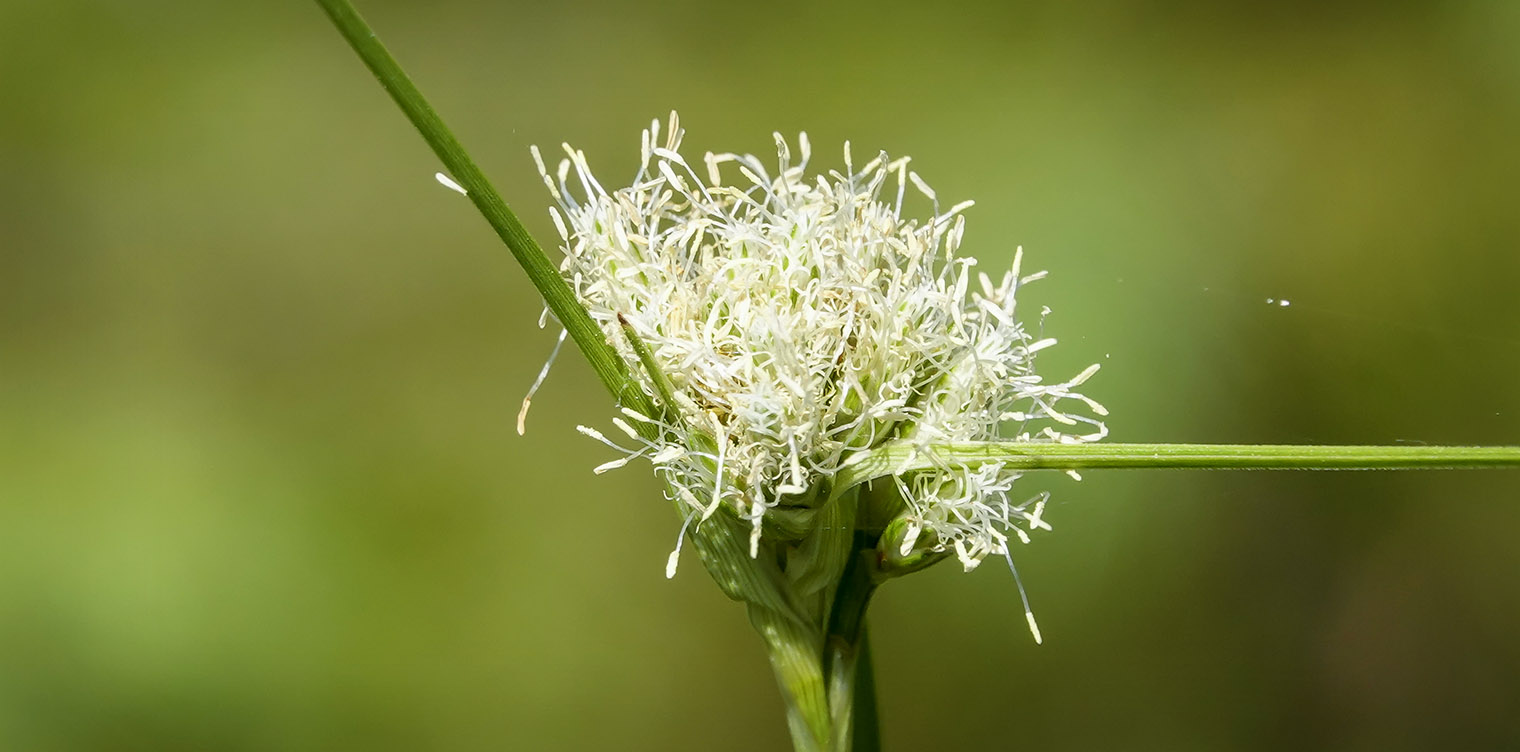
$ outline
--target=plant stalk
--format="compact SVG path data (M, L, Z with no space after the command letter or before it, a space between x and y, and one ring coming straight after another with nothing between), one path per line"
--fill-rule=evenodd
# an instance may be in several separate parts
M649 410L647 397L631 378L627 366L583 307L548 256L542 250L367 23L348 0L317 0L339 31L414 126L513 255L556 318L566 330L608 390L621 403L644 412Z
M787 710L787 718L795 752L832 752L830 745L832 725L828 708L829 694L824 668L819 659L823 651L817 629L763 607L751 604L749 610L750 621L766 643L771 664Z
M874 678L866 631L866 611L879 582L875 541L863 532L856 532L856 552L847 564L836 593L824 642L824 664L828 671L829 704L833 730L833 752L877 752L881 746L876 709Z
M1118 443L1064 444L998 441L931 444L924 449L905 442L892 442L856 456L842 470L836 482L843 488L881 477L944 466L975 466L991 462L1002 463L1008 470L1155 469L1374 470L1520 468L1520 447L1376 446L1332 446Z

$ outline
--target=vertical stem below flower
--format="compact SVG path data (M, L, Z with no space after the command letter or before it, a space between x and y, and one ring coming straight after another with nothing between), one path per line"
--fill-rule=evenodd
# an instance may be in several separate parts
M824 664L828 670L829 707L833 729L833 752L875 752L879 747L875 699L874 672L870 664L865 625L866 610L877 586L874 575L876 547L867 534L857 531L855 552L849 560L837 591L825 640Z
M871 649L868 625L862 624L856 664L856 670L852 732L852 752L879 752L881 745L881 734L874 671L874 660Z
M775 610L751 603L749 609L750 621L765 641L772 666L786 704L788 723L796 752L826 752L830 737L830 723L824 667L818 662L821 651L818 632Z

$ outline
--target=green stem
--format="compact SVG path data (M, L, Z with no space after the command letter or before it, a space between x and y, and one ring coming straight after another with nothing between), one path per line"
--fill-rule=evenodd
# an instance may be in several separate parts
M833 752L874 752L879 749L879 731L876 718L874 677L866 642L866 611L878 584L875 543L864 532L856 532L856 552L849 560L839 583L824 640L824 664L828 670L829 703L832 726Z
M853 743L852 752L878 752L881 748L881 736L874 669L874 664L869 635L869 626L862 624L857 657L854 706Z
M647 398L631 379L625 363L606 340L604 334L581 305L548 256L544 253L394 58L348 0L317 0L346 40L409 119L471 201L509 249L552 312L587 359L595 372L615 398L636 409L648 410Z
M672 417L678 415L678 407L674 394L674 387L657 362L652 352L627 319L620 312L617 318L628 342L653 384L658 401L656 407L663 411L663 417Z
M921 449L905 442L893 442L855 456L841 472L836 483L842 488L885 476L948 465L971 466L997 461L1010 470L1056 469L1060 470L1166 468L1283 470L1374 470L1520 468L1520 447L1372 446L1312 446L1203 444L1048 444L1001 441L932 444Z
M822 650L817 629L778 612L751 603L749 610L751 623L766 643L771 664L782 693L795 752L825 752L831 734L827 690L824 668L819 661Z

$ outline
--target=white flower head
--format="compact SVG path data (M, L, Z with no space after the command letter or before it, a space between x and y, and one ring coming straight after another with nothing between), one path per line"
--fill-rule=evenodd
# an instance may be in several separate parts
M1021 250L999 282L973 271L976 260L958 256L970 200L942 208L935 192L900 159L882 153L856 166L846 143L843 170L809 175L810 144L802 133L793 147L778 133L775 172L752 155L708 154L695 167L679 153L683 132L673 112L663 134L657 120L642 136L640 169L629 186L609 191L593 176L584 153L570 147L552 175L533 151L557 207L550 213L564 243L563 275L652 399L668 394L661 416L626 410L612 420L634 445L622 446L589 429L582 430L627 455L597 468L599 472L647 457L698 524L724 505L753 524L751 555L756 552L765 516L779 506L813 506L851 455L893 440L914 443L991 440L1009 432L1016 441L1091 442L1107 433L1101 420L1060 410L1060 403L1076 401L1101 418L1103 407L1075 391L1098 367L1060 384L1045 384L1033 369L1034 355L1055 341L1032 336L1015 316L1018 288L1044 274L1020 275ZM969 570L989 554L1006 554L1009 535L1027 541L1027 530L1042 529L1043 497L1016 503L1008 496L1016 475L995 464L975 468L945 467L896 479L918 545L955 554ZM662 376L643 368L627 330L647 349ZM930 211L919 217L903 210L909 186ZM629 420L655 425L659 439L642 439Z

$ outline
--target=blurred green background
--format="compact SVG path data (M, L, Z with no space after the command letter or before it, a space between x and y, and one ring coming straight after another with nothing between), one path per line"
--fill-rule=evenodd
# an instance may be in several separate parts
M610 455L572 427L607 424L610 405L579 355L566 355L537 399L526 439L512 430L518 403L552 344L532 289L467 202L433 182L436 161L313 4L1 0L0 13L0 748L11 750L783 749L787 744L780 700L747 619L689 558L674 582L660 576L679 526L645 472L589 473ZM416 3L370 0L360 6L539 238L553 237L527 145L583 146L609 187L633 175L640 127L678 107L691 148L771 153L771 131L809 131L823 169L839 165L839 142L906 155L945 201L974 198L966 247L995 269L1022 243L1030 265L1053 273L1023 296L1028 316L1049 304L1044 372L1057 377L1103 362L1089 392L1110 406L1115 441L1520 443L1520 3L1334 4L976 3ZM1060 476L1025 481L1056 493L1051 532L1018 555L1047 644L1030 643L1010 576L995 564L966 576L947 566L884 588L872 616L888 749L1382 749L1520 746L1520 473L1305 474L1094 472L1080 485Z

